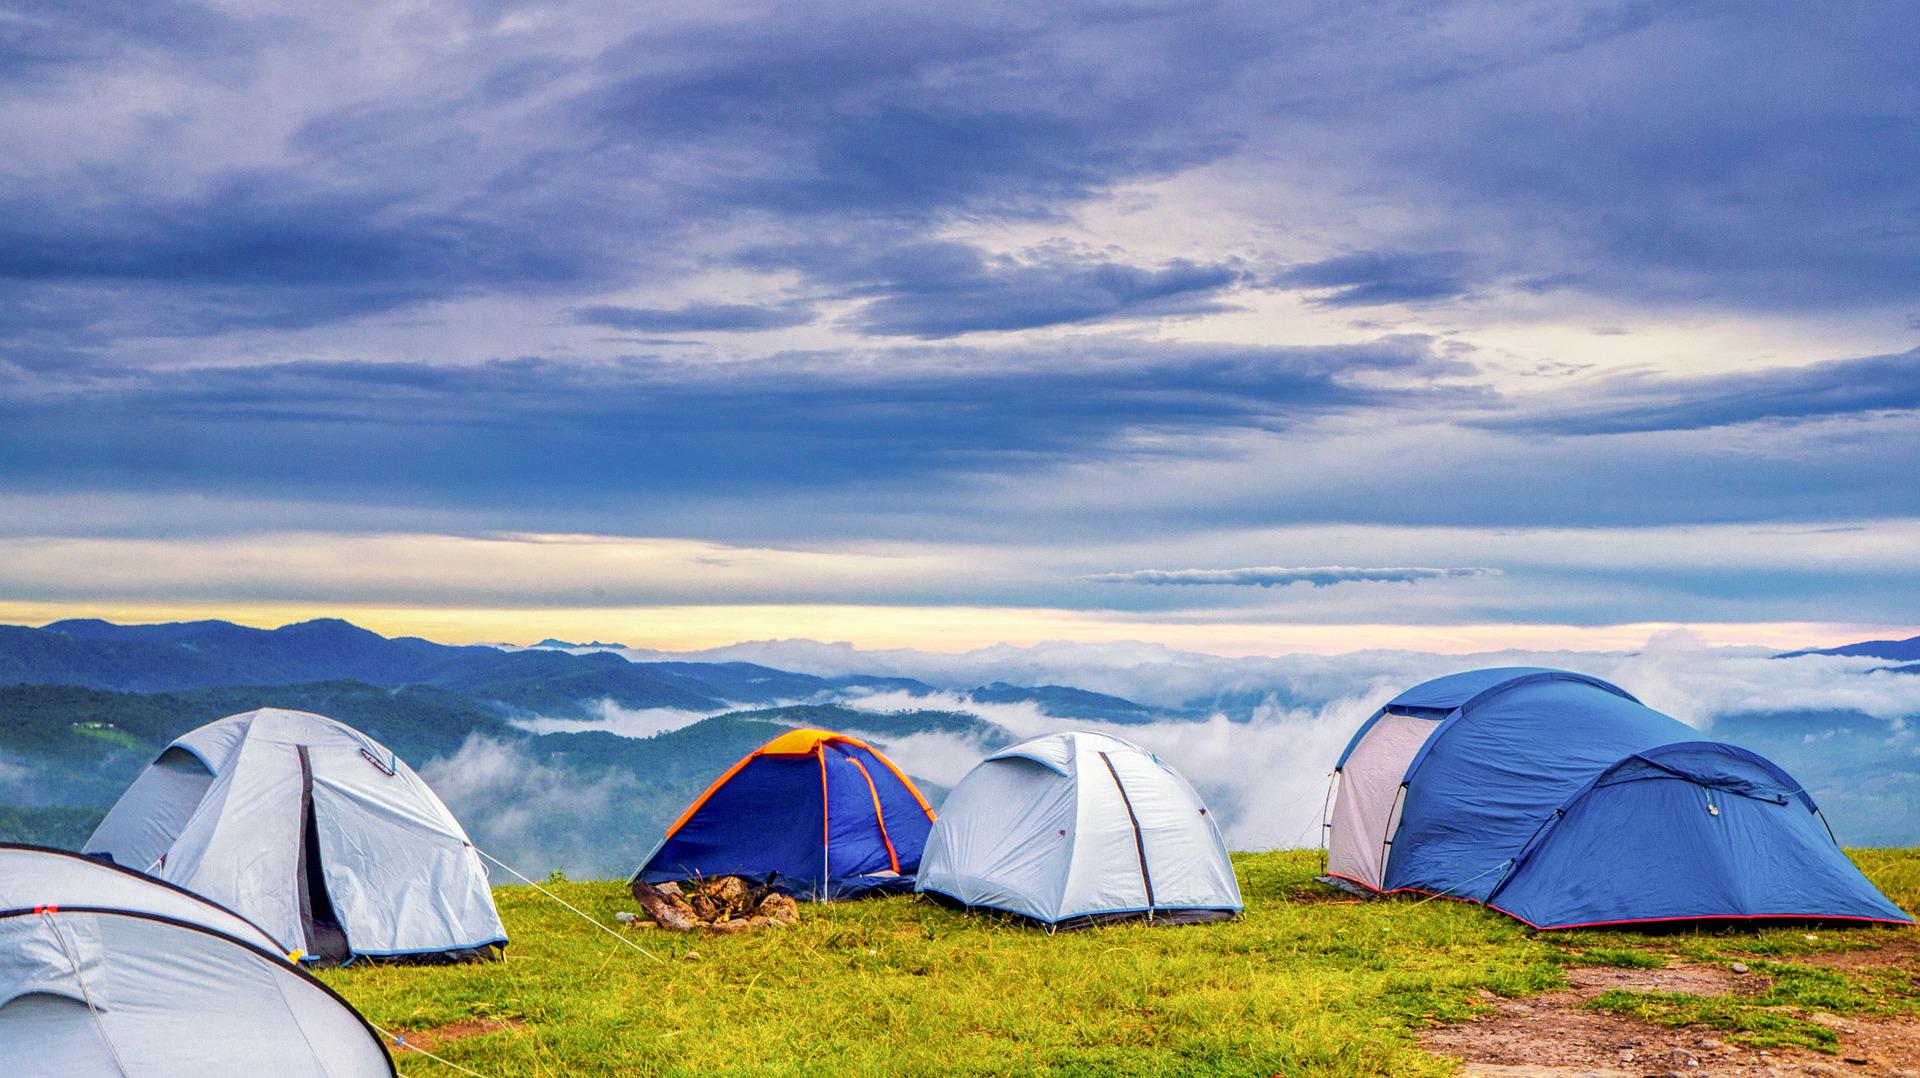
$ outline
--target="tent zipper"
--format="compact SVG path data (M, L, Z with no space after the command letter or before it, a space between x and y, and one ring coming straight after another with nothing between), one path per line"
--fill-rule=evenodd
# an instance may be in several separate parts
M1156 904L1153 886L1144 845L1143 833L1126 790L1108 754L1102 750L1099 754L1106 766L1121 797L1134 833L1137 855L1148 907L1149 921Z

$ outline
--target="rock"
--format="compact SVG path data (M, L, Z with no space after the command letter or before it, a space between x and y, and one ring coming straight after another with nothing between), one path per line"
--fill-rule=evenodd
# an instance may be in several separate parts
M760 901L757 912L778 924L789 924L796 923L798 919L798 903L790 896L776 892L770 892Z
M1810 1075L1825 1076L1842 1075L1846 1073L1839 1068L1823 1062L1814 1061L1803 1064L1802 1073Z
M1731 971L1736 974L1745 974L1751 971L1749 967L1743 963L1738 962L1734 962L1729 967Z
M697 961L701 959L699 952L693 950L689 950L682 956L684 960L693 961Z

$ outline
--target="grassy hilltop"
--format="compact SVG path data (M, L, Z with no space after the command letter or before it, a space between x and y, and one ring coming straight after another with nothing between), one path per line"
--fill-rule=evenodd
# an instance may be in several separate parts
M823 907L806 905L795 928L725 938L629 929L629 936L665 960L651 963L524 886L498 888L500 908L514 941L503 964L445 968L367 967L323 975L381 1027L415 1032L436 1053L489 1076L697 1074L1009 1074L1444 1075L1455 1065L1418 1049L1419 1032L1484 1013L1492 996L1524 996L1563 986L1570 965L1657 966L1671 961L1752 967L1772 985L1760 994L1700 997L1612 991L1588 1005L1656 1024L1698 1024L1734 1045L1832 1051L1837 1037L1816 1015L1875 1015L1920 1020L1920 980L1911 972L1795 963L1820 952L1883 946L1918 930L1790 928L1653 936L1585 931L1532 938L1510 919L1460 902L1350 901L1313 883L1317 851L1235 855L1248 909L1235 923L1178 928L1123 925L1060 935L953 913L907 896ZM1920 850L1854 852L1871 879L1906 909L1920 908ZM620 882L557 883L557 893L611 925L615 911L637 909ZM400 1068L416 1078L457 1072L400 1049Z

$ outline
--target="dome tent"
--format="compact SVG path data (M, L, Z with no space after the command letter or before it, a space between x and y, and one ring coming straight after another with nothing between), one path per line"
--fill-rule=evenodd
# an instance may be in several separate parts
M657 883L706 876L774 877L774 886L795 896L825 901L907 889L917 869L934 813L911 780L884 756L859 739L818 729L797 729L778 736L736 763L703 792L669 828L634 877L638 881Z
M283 956L272 939L237 914L158 880L63 851L0 845L0 1055L8 1061L7 1074L24 1078L177 1078L254 1073L266 1065L283 1078L393 1078L395 1069L377 1033L345 1001Z
M1157 923L1188 923L1232 918L1243 905L1223 840L1200 797L1178 773L1142 748L1116 737L1075 731L1036 737L992 754L960 780L948 797L928 843L916 889L944 902L1011 913L1054 928L1075 928L1108 921L1140 918Z
M1838 848L1810 796L1777 766L1746 749L1700 739L1698 732L1597 677L1540 668L1498 668L1451 675L1415 686L1390 701L1356 732L1337 764L1338 788L1328 825L1328 876L1373 891L1412 891L1478 902L1541 929L1628 923L1730 919L1828 919L1908 923L1912 920L1877 891Z
M318 962L362 957L438 962L493 956L506 942L483 866L459 823L419 777L385 747L340 722L305 712L264 708L218 720L179 737L135 779L86 843L85 849L207 896L249 917L283 945Z

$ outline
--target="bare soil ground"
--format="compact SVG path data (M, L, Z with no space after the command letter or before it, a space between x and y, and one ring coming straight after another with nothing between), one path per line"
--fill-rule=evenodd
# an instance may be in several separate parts
M1722 966L1677 964L1659 970L1580 966L1567 970L1571 988L1524 999L1509 999L1482 993L1493 1013L1477 1021L1436 1029L1422 1040L1426 1050L1463 1060L1462 1074L1483 1078L1638 1078L1673 1075L1731 1078L1798 1075L1920 1076L1920 1024L1908 1019L1812 1015L1840 1035L1839 1051L1829 1054L1799 1049L1760 1050L1728 1043L1706 1027L1669 1028L1586 1008L1586 1004L1607 990L1711 996L1760 994L1769 982L1758 973L1737 974ZM1807 957L1801 962L1850 968L1910 966L1920 959L1920 942L1909 933L1887 947Z
M518 1028L524 1025L522 1021L485 1018L469 1018L438 1026L413 1031L397 1030L407 1044L429 1052L436 1052L441 1047L451 1042L508 1029ZM405 1052L395 1052L396 1057L402 1056Z

